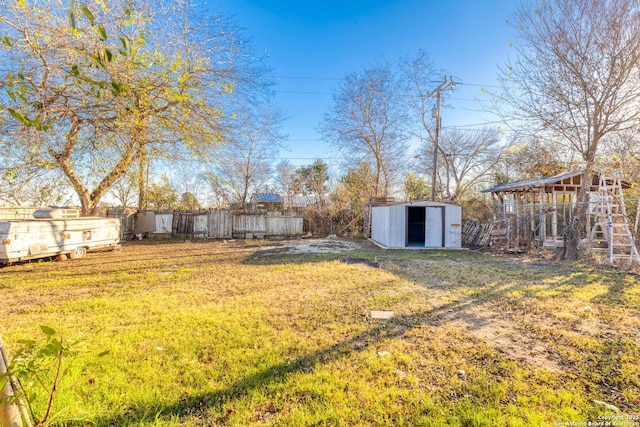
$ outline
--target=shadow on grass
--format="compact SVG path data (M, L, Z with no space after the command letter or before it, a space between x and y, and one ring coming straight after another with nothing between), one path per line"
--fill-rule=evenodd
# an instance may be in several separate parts
M501 299L512 299L514 291L528 286L530 290L527 296L536 297L547 288L558 288L559 298L572 295L577 289L603 279L598 274L584 273L573 276L565 266L554 272L552 268L548 273L536 266L532 268L506 260L492 260L491 265L496 268L507 269L512 275L501 284L489 287L481 283L477 286L481 292L407 316L399 316L387 321L372 324L368 330L321 350L303 355L294 360L275 364L254 374L239 379L225 388L214 392L205 391L179 399L165 406L133 405L119 415L108 418L98 418L94 420L95 425L136 425L142 423L152 424L159 420L192 417L208 417L214 411L219 418L211 420L213 424L223 424L227 419L224 409L254 390L259 390L286 380L288 375L310 372L317 366L334 361L345 356L362 352L386 341L401 337L409 331L422 325L436 325L441 321L455 320L465 315L465 309L473 305L482 305ZM417 258L436 260L447 259L453 263L450 268L456 268L456 263L467 268L471 275L476 263L481 262L481 256L459 252L427 251L396 252L381 250L371 250L334 253L316 253L288 254L282 249L248 251L240 262L250 265L306 264L339 261L351 264L355 263L380 268L386 256L409 262ZM626 285L623 278L608 277L613 273L603 272L610 294L600 296L605 304L618 300ZM556 281L548 286L541 286L525 280L526 276L535 274L540 279L559 277ZM395 267L393 273L411 280L417 279ZM473 323L481 328L483 319L478 317ZM179 256L186 259L191 255Z
M371 320L370 328L364 332L319 351L304 355L290 362L283 362L273 365L254 374L241 379L221 390L187 396L167 406L153 408L148 406L131 406L124 413L111 418L99 418L92 421L98 426L114 426L137 425L143 423L153 423L160 419L174 419L184 417L207 417L212 415L206 413L213 408L219 415L214 419L206 419L214 425L224 424L231 413L223 411L225 407L229 407L235 400L240 399L252 391L261 389L285 380L290 374L311 372L317 365L326 364L345 356L364 351L385 342L402 336L412 329L425 325L438 324L441 319L450 320L474 302L467 297L432 309L406 316L398 316L388 320ZM494 294L488 294L482 299L491 299L499 296L502 290Z

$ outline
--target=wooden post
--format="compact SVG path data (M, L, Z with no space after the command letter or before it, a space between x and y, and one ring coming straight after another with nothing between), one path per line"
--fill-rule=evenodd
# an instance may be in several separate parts
M6 401L0 404L0 425L4 427L23 427L19 409L17 405L13 402ZM6 382L4 386L0 391L0 402L2 402L6 398L10 398L14 396L14 394L10 378ZM7 367L8 363L5 350L1 338L0 339L0 374L5 374L7 371Z
M536 228L535 213L535 204L536 194L532 189L529 193L529 200L528 202L530 206L530 230L532 233L535 232Z
M558 241L557 240L558 226L557 203L557 195L555 189L552 189L552 237L554 242Z

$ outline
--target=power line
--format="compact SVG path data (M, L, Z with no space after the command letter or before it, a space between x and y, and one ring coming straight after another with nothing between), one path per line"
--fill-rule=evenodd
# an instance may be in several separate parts
M331 77L319 76L296 76L282 75L280 76L274 76L279 80L299 80L322 81L340 81L344 78ZM492 84L470 83L461 82L456 80L455 84L460 86L464 86L486 88L502 88L503 86ZM440 83L439 79L438 81L433 81L433 83Z
M318 80L333 81L337 81L341 80L340 78L330 77L323 77L301 76L276 76L277 79L281 79L300 80Z
M311 95L333 95L333 93L331 92L325 92L305 91L287 91L289 90L279 91L277 89L276 93L285 94L290 94Z

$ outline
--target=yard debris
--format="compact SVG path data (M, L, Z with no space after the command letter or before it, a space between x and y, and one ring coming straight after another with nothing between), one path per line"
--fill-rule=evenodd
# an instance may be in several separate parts
M592 308L589 306L585 306L584 309L585 312L592 312Z
M395 368L394 371L398 376L400 380L404 380L407 376L406 372L403 371L397 368Z
M465 371L461 369L460 368L457 372L459 378L465 380L467 376Z
M390 352L386 351L382 351L377 353L379 357L380 357L384 358L389 356L391 355Z
M594 403L607 409L614 412L620 412L620 409L615 406L602 401L597 400L593 400L593 404Z
M377 319L388 320L394 317L394 312L392 311L381 311L371 310L370 315L371 319Z

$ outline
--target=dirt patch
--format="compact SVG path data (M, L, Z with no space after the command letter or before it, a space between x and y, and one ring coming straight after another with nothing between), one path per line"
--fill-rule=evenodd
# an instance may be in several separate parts
M363 266L376 268L380 268L381 266L380 262L376 261L370 261L365 259L351 258L341 258L340 261L347 264L354 265L359 265Z
M534 367L543 368L556 373L563 373L563 368L555 358L554 354L549 350L544 342L529 335L524 331L514 328L513 323L497 313L486 307L471 304L462 311L446 314L440 318L449 320L450 325L459 327L514 360Z
M315 239L311 240L300 240L287 242L283 245L287 248L287 253L296 254L306 254L310 253L323 254L331 254L357 251L365 249L359 242L349 240L329 239Z

